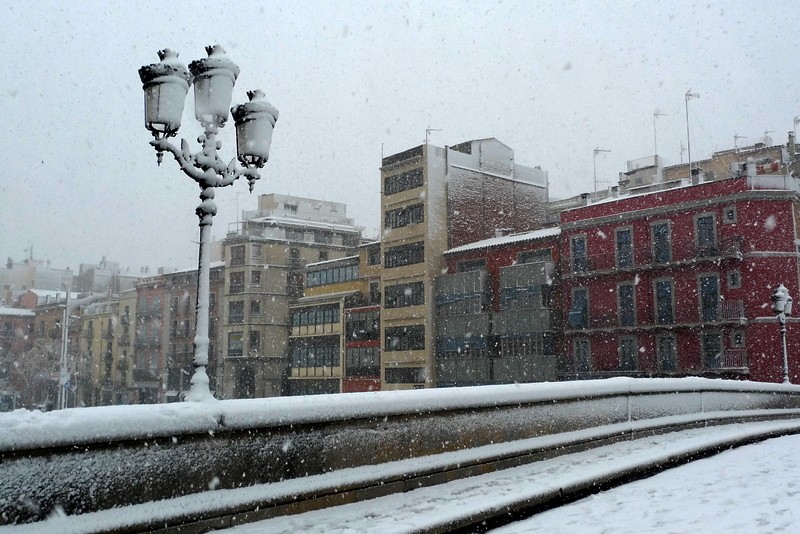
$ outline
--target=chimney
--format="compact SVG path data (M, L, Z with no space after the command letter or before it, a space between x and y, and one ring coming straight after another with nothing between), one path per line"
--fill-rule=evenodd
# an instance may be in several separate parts
M788 131L788 145L789 157L792 162L795 158L796 154L796 142L795 135L794 131Z
M700 175L701 171L699 168L695 168L691 170L691 184L694 185L698 185L700 182Z
M494 237L503 237L509 235L513 232L513 228L496 228L494 233Z

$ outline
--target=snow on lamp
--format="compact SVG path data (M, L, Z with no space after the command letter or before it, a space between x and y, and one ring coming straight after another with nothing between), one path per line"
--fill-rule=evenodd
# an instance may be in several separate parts
M139 75L143 85L144 96L145 126L157 138L175 136L180 127L185 98L193 79L186 67L178 61L178 53L170 49L164 49L157 52L161 62L144 66L139 69Z
M247 167L262 168L268 160L274 127L279 115L279 111L265 100L263 90L248 91L249 102L231 108L231 113L234 119L236 129L237 149L237 156L240 162Z
M205 47L209 57L190 62L189 69L194 77L195 117L202 124L223 127L227 121L233 87L240 71L238 67L226 56L223 48L219 44Z

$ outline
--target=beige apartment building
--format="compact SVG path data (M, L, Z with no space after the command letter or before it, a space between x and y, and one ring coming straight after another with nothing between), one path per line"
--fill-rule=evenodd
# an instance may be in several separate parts
M285 393L289 371L288 342L290 325L289 304L303 295L303 270L308 263L337 259L354 255L361 240L361 230L346 214L346 206L341 203L274 194L260 195L258 210L244 213L243 219L223 241L225 268L222 319L222 344L221 393L223 398L246 398L278 396Z
M468 141L447 148L426 144L383 158L381 167L382 257L381 287L383 292L381 316L381 379L383 389L407 389L433 387L437 384L435 361L435 278L447 270L442 253L450 248L507 233L539 229L544 224L548 195L547 173L538 167L532 168L516 164L513 150L495 138Z

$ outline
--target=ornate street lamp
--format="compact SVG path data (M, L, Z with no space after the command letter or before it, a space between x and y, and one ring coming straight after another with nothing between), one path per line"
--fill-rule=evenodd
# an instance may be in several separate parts
M782 338L784 383L790 383L788 365L786 333L786 316L791 315L792 307L792 298L789 294L787 289L781 283L771 297L773 304L772 308L778 319L780 327L780 331Z
M241 176L246 177L251 192L260 175L258 171L268 160L273 129L278 118L278 111L264 99L264 92L257 90L248 92L250 102L231 108L237 132L237 156L226 165L218 155L221 144L215 137L227 121L232 91L240 70L226 55L221 45L206 46L208 57L192 62L188 69L178 61L178 54L170 49L158 51L161 62L141 67L139 72L144 92L145 126L155 138L149 143L155 148L159 166L165 151L171 153L184 173L197 182L201 189L201 202L195 211L199 218L200 234L196 320L193 362L195 369L186 399L194 401L212 400L206 368L208 361L210 242L213 218L217 210L214 201L214 188L228 186ZM197 139L203 145L200 151L191 154L187 140L182 139L180 149L167 140L175 136L180 128L185 97L191 84L194 84L195 116L204 128L204 134Z

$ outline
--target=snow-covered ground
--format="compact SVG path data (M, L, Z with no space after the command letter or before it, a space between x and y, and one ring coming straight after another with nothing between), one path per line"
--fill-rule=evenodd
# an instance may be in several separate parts
M630 533L661 532L680 533L715 532L756 534L760 533L797 532L800 524L800 439L797 435L772 439L764 442L735 449L667 471L647 479L632 483L535 516L494 531L503 534L576 532L586 533Z
M632 485L625 486L507 527L512 532L775 532L800 523L800 509L797 505L800 482L800 463L793 452L800 448L800 436L776 439L724 453L711 459L693 463ZM231 529L238 534L267 532L388 533L423 531L428 528L445 526L452 520L480 509L504 509L507 505L582 483L590 477L611 473L634 464L655 461L672 453L690 450L698 445L742 435L755 428L779 427L786 422L766 422L689 430L621 443L444 484L339 507L261 521Z

